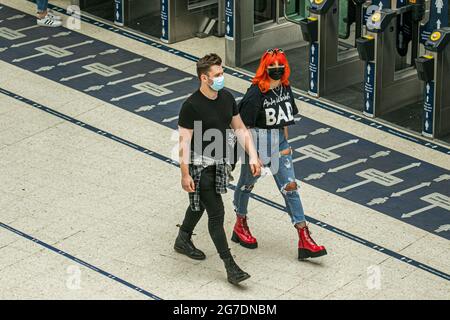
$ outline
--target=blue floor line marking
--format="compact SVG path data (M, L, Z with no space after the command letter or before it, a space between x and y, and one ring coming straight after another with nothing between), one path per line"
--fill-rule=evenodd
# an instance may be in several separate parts
M198 87L198 80L193 75L75 32L62 28L35 28L35 18L21 13L21 19L7 19L12 16L17 17L21 11L5 8L0 13L0 59L56 82L173 129L177 127L178 112L182 101ZM371 142L306 117L301 117L290 130L290 135L298 140L291 143L294 149L295 170L299 179L319 188L447 239L450 239L450 177L449 171ZM171 53L180 54L173 49L167 49ZM242 95L234 91L235 98Z
M104 137L120 143L140 152L162 161L168 164L178 167L178 163L163 155L116 136L108 132L102 130L52 109L9 91L0 88L0 93L29 105L43 111L79 126ZM397 260L408 264L446 280L450 282L450 274L441 271L424 264L381 246L328 224L308 216L307 217L309 221L322 228L356 242L366 247L384 254ZM286 208L281 205L263 197L251 193L252 198L273 208L286 212ZM234 190L236 186L230 185L230 189Z
M398 137L446 154L450 154L450 148L429 141L386 125L375 120L367 118L361 114L356 114L346 110L336 107L317 98L315 98L306 94L296 92L296 98L320 108L334 113L364 124L390 134L394 135ZM147 39L144 37L110 25L90 17L82 16L81 19L82 21L96 26L137 41L151 46L189 60L196 62L199 58L183 51L174 49L169 46L157 41ZM225 73L244 80L251 81L252 77L244 73L226 66L224 69ZM54 10L69 16L66 10L58 6L49 4L49 6Z
M157 296L152 293L132 284L127 281L122 279L107 272L71 255L68 253L42 241L29 235L14 228L1 222L0 223L0 227L1 227L35 243L60 255L65 257L108 278L122 284L135 291L146 296L155 300L163 300Z

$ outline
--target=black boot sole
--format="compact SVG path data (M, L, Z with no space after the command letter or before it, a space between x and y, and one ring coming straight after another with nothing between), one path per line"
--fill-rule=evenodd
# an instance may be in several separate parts
M308 258L315 258L327 255L327 251L325 250L314 252L304 249L298 249L298 260L304 260Z
M194 256L190 255L183 250L183 249L176 246L174 246L174 250L179 253L184 255L192 259L197 260L205 260L206 258L206 256Z
M250 244L246 243L240 239L238 235L233 231L233 233L231 239L233 242L238 243L242 246L249 249L255 249L259 246L258 245L257 243L253 244Z
M241 278L237 279L228 279L228 282L234 285L238 285L239 283L244 281L250 278L250 275L247 274L247 275Z

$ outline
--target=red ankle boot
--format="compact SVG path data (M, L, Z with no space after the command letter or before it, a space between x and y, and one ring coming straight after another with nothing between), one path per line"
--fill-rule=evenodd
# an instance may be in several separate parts
M322 256L328 254L324 246L318 246L311 237L308 227L304 227L302 228L297 228L299 236L298 249L298 259L303 260L309 258L313 258Z
M233 234L231 240L234 242L238 243L242 246L251 249L257 248L257 242L256 238L253 237L249 229L246 216L244 216L236 215L237 219L234 227Z

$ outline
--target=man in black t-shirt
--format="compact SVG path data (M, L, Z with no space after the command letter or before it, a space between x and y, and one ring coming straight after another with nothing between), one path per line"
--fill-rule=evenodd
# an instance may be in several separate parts
M189 193L190 204L186 211L185 217L174 246L175 250L193 259L201 260L205 259L204 253L195 247L191 240L192 233L206 208L208 216L208 227L210 235L221 258L224 262L229 282L235 284L250 278L248 274L240 269L235 262L230 252L223 226L224 220L224 208L221 194L226 192L230 167L227 160L229 154L227 144L230 127L234 130L237 139L249 155L251 171L255 176L260 174L260 166L257 153L252 141L251 135L241 120L234 98L231 93L224 89L224 75L221 58L215 54L210 54L200 59L197 63L197 73L201 83L200 88L189 97L182 106L179 116L180 152L180 164L183 189Z

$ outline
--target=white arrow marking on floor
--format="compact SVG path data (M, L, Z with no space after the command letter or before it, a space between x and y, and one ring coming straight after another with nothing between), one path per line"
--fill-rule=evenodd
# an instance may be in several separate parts
M448 174L444 174L442 175L437 178L433 179L434 182L439 182L447 180L450 180L450 175Z
M59 63L56 65L60 66L64 66L75 63L86 60L95 58L97 56L95 55L90 55L76 59L64 62Z
M20 29L14 30L18 32L19 32L27 30L37 28L41 26L38 25L34 25L26 27Z
M104 55L117 53L119 50L120 49L107 49L109 50L105 50L105 51L100 53L100 55Z
M243 99L243 96L235 98L236 103L237 102Z
M95 72L92 71L89 71L79 74L69 77L65 78L61 78L60 81L63 82L71 80L77 78L92 74L93 73Z
M137 113L146 111L150 111L157 106L153 105L150 105L152 106L146 106L138 107L140 108L133 110Z
M330 151L347 145L352 144L359 142L359 139L353 139L346 142L333 146L329 147L323 150L325 150ZM305 159L310 158L310 155L305 155L294 159L293 161L294 163Z
M166 105L173 102L188 98L191 94L187 94L187 95L179 97L164 101L161 101L157 104L160 105Z
M411 212L406 214L402 214L401 218L409 218L420 213L427 211L436 207L438 207L438 206L434 204L431 204L427 206L417 210Z
M163 123L171 122L177 119L178 119L178 115L170 118L167 118L162 120Z
M392 151L380 151L370 156L370 158L374 159L376 158L388 156L391 152Z
M136 62L142 61L143 58L137 58L127 61L123 62L110 66L111 67L117 67L129 64Z
M29 41L16 44L11 45L11 47L15 48L23 46L34 43L47 40L50 39L47 37L43 37L41 38ZM20 59L16 59L14 60L18 60ZM41 53L40 55L42 55Z
M326 172L330 173L338 172L340 171L347 168L358 164L367 162L368 159L366 158L362 159L359 159L349 163L339 166L340 167L331 168Z
M364 180L362 181L357 183L343 188L338 188L336 192L341 193L341 192L345 192L351 189L367 184L371 182L371 180Z
M357 183L346 187L337 189L336 193L337 192L339 193L341 192L345 192L349 190L372 182L372 180L364 180L362 181ZM413 163L404 167L397 169L391 171L386 174L394 175L393 174L407 170L411 168L420 166L422 164L419 162L417 163Z
M160 67L162 68L158 68L149 72L149 74L161 73L167 71L168 69L168 67Z
M391 194L391 197L399 197L410 192L420 189L424 187L427 187L431 185L431 182L425 182L420 184L406 189L401 191L397 192Z
M83 77L84 76L89 75L94 73L94 71L90 71L86 72L69 77L65 78L62 78L59 80L63 82L68 81L77 78ZM123 62L110 66L112 68L129 64L142 60L142 58L137 58L127 61ZM119 98L114 98L110 100L113 101L117 101L122 99ZM117 100L112 100L114 99L119 99ZM134 95L136 94L135 92ZM139 94L138 92L137 94Z
M93 40L89 40L79 43L71 45L64 47L62 48L65 49L69 49L81 46L88 44L91 44L95 41Z
M66 36L71 34L70 30L69 32L61 32L52 36L53 37L55 38L62 37Z
M49 71L53 69L54 68L56 67L54 66L44 66L40 68L35 70L35 72L40 72Z
M447 225L443 225L439 226L436 230L433 230L437 233L445 232L450 230L450 224L445 224Z
M303 180L306 180L304 181L316 180L320 179L327 173L315 173L311 174Z
M147 75L145 74L139 74L126 78L114 81L111 81L106 84L109 85L115 85L119 83L125 82L131 80L139 78L144 77Z
M384 198L378 198L372 199L370 202L366 203L370 206L376 205L379 204L383 204L390 198L386 197L382 197Z
M0 48L0 52L3 52L7 50L9 48L6 47L2 47L4 48Z
M96 86L92 86L82 91L86 92L97 91L101 90L104 86L105 85L98 85Z
M404 167L397 169L393 170L387 173L392 175L393 175L393 174L407 170L411 168L418 167L422 164L419 162L415 163L413 163Z
M334 150L341 147L352 144L358 143L359 141L359 139L354 139L350 140L346 142L330 147L325 150L329 151Z
M29 56L17 59L14 59L13 62L18 62L41 56L44 55L48 54L44 52L43 52ZM76 44L64 47L61 49L68 49L80 46L87 44L90 44L94 42L93 40L90 40ZM41 38L46 40L49 38ZM38 38L37 40L33 40L35 41L39 40Z
M193 77L187 77L182 79L176 80L159 86L163 87L166 87L176 84L188 81L193 79Z
M0 20L0 24L1 23L5 20Z
M26 16L24 15L13 15L15 16L8 17L7 20L11 20L20 19Z
M116 97L111 99L110 101L118 101L134 96L139 95L144 93L144 91L137 91L120 97Z
M307 135L302 135L298 136L294 138L288 140L289 143L296 142L294 141L302 140L307 138Z
M330 131L330 128L326 127L328 128L320 128L313 131L308 134L312 135L316 135L326 133Z

